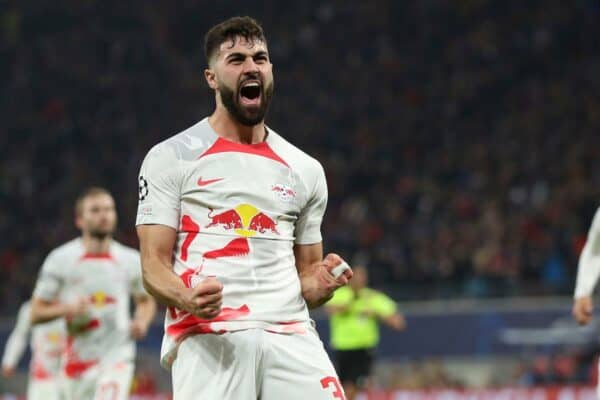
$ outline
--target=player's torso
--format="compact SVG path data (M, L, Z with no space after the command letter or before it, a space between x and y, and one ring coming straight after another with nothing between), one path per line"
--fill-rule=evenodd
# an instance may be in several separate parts
M182 276L186 285L193 286L207 276L216 276L224 285L224 306L237 310L246 306L249 310L239 319L279 320L306 319L293 253L294 227L308 194L298 174L285 161L285 154L279 154L266 143L248 146L221 140L197 158L182 162L184 176L181 187L180 226L175 254L175 272Z
M100 256L83 255L74 261L66 276L61 297L62 301L73 303L80 297L86 300L88 307L86 315L72 318L67 321L67 329L69 336L67 351L70 357L87 360L101 358L110 352L115 351L120 347L128 345L129 325L129 278L126 267L120 259L114 255L108 254Z
M188 247L190 255L195 253L204 254L212 250L209 246L226 244L228 240L239 238L252 240L257 248L270 244L283 245L292 243L294 235L294 225L299 213L305 195L300 187L296 173L280 161L262 156L237 152L228 152L209 155L185 164L185 176L181 192L181 225L178 251L180 255L187 238L184 234L197 231L202 240L191 242ZM249 254L257 262L264 261L260 254ZM207 255L218 259L219 254Z

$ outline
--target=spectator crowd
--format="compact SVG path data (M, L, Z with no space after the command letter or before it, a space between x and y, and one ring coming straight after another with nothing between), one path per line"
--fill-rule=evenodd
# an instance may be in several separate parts
M73 202L80 190L91 185L107 186L115 195L120 216L118 239L136 245L134 224L137 202L137 172L143 156L152 145L180 131L212 112L214 99L203 79L202 37L209 27L232 15L252 15L264 24L275 75L275 94L267 123L281 134L323 163L329 183L329 204L323 227L326 249L369 266L374 287L386 285L395 299L424 299L446 297L559 294L571 293L579 254L595 209L600 205L600 53L599 2L591 0L507 2L480 0L449 2L440 0L347 2L342 0L287 2L270 0L259 2L154 1L41 1L5 2L0 17L0 311L11 314L29 294L46 252L77 234L73 224Z

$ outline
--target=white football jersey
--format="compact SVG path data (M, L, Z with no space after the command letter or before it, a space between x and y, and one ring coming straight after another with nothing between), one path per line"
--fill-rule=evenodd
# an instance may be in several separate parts
M147 155L142 165L139 178L139 202L137 224L161 224L177 229L177 240L173 256L175 273L180 276L186 286L192 287L208 276L214 276L224 285L222 313L209 322L172 307L167 311L161 363L168 368L176 355L177 344L189 335L240 330L256 327L279 332L293 332L304 329L303 324L309 323L309 314L303 298L293 252L293 244L313 244L321 242L320 226L327 202L327 190L324 172L319 163L269 129L265 141L257 144L240 144L219 137L205 118L197 124L153 147Z
M28 301L21 305L18 314L15 326L8 339L6 344L2 361L2 367L15 367L21 358L25 350L28 340L29 333L31 332L31 337L30 344L31 348L30 377L34 380L39 380L52 379L58 377L60 371L61 359L66 341L66 333L64 320L58 319L41 324L31 325L30 318L30 302Z
M574 297L578 298L586 296L591 296L594 290L600 276L600 206L596 212L587 235L587 239L579 259Z
M57 299L63 302L73 302L80 298L86 299L89 307L86 316L66 320L67 336L64 370L69 377L76 377L90 367L99 364L132 361L135 356L135 345L130 335L130 295L145 294L142 284L140 258L137 251L113 241L107 254L86 254L81 238L77 238L53 250L44 261L34 292L34 296L49 301Z

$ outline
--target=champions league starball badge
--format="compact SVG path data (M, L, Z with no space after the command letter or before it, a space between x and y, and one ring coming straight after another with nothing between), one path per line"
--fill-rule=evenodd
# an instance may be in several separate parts
M140 176L139 179L139 191L138 196L139 194L139 200L142 201L147 197L148 193L148 184L146 179L142 176Z

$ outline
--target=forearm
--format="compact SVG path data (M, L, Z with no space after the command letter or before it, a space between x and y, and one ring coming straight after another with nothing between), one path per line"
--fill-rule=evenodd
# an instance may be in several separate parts
M300 275L300 279L302 291L302 295L309 309L313 309L319 307L329 301L333 296L335 288L331 288L319 284L318 279L318 275L308 272L307 273Z
M329 305L329 304L325 307L325 311L326 311L328 315L340 314L344 314L348 312L350 309L349 305Z
M170 265L163 261L158 260L157 258L146 259L142 258L143 272L143 281L146 291L162 304L169 307L176 307L180 309L184 309L184 298L185 292L189 290L183 283L180 277L173 272Z
M31 322L35 324L47 322L59 318L63 318L68 316L71 312L71 308L69 304L65 303L57 302L59 301L50 303L39 299L33 299L31 309Z
M382 319L383 322L390 327L397 330L404 330L406 327L406 321L404 317L400 314L396 313Z
M156 310L156 304L153 298L149 296L143 296L136 299L136 306L134 314L134 319L140 322L146 327L150 325L154 317Z

